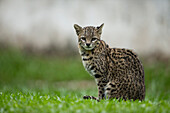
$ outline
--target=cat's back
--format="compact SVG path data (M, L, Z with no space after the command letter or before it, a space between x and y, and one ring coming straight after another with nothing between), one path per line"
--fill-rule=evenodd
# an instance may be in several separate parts
M140 71L139 75L140 74L144 74L143 71L143 67L141 62L138 57L138 56L133 50L122 48L109 48L108 51L108 55L110 59L110 62L112 62L112 65L116 65L118 69L119 67L120 69L123 68L130 70L136 71Z
M110 77L108 78L112 79L116 79L117 78L121 81L119 82L126 81L127 83L131 83L135 84L137 83L144 84L144 69L142 64L137 55L134 51L128 49L114 48L109 48L108 52L109 60L108 58Z

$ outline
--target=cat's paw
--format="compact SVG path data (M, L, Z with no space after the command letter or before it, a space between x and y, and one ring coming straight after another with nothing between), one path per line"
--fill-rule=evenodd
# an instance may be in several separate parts
M91 99L91 96L83 96L83 99Z

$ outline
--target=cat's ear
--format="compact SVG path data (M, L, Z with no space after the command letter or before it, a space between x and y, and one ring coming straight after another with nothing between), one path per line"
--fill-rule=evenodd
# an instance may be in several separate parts
M82 27L76 24L74 24L74 27L76 31L77 36L79 36L79 35L82 31Z
M102 33L102 29L104 25L104 23L102 24L101 25L97 27L97 31L100 36Z

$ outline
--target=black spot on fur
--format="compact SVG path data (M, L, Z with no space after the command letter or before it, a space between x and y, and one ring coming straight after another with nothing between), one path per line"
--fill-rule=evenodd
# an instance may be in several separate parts
M92 57L91 57L87 59L85 58L83 58L83 62L84 61L92 60L94 58Z
M93 75L96 77L94 78L100 78L102 76L98 74Z
M112 90L109 88L105 89L108 90Z

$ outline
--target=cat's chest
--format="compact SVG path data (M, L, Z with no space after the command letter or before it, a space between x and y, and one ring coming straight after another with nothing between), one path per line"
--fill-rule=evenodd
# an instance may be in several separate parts
M82 57L82 62L84 67L89 74L94 75L96 74L95 70L96 68L94 56L91 56L87 57Z
M92 52L80 52L83 65L87 72L91 75L92 75L92 76L96 74L96 71L97 67L96 65L97 61L96 63L97 57L95 56L94 55Z

